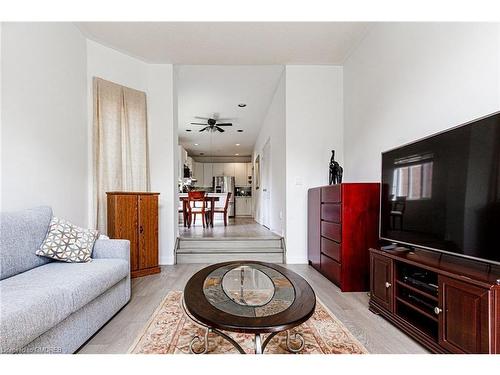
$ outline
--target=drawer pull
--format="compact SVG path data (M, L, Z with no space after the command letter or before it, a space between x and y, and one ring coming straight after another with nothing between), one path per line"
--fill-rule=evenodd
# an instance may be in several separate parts
M389 288L393 285L389 282L386 282L385 285L386 288Z

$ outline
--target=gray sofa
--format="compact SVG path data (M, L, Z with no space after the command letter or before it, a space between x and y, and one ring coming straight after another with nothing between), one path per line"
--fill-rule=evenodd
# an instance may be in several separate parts
M35 251L44 240L53 211L48 207L39 207L29 210L1 214L0 223L0 353L73 353L83 344L129 301L131 290L130 284L129 241L123 240L97 239L92 254L93 261L86 263L66 263L54 261L35 255Z

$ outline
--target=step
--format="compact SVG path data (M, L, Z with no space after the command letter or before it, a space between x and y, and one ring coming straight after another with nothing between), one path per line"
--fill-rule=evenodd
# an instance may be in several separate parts
M267 248L207 248L198 248L180 248L176 250L177 254L185 254L192 253L190 254L198 253L196 254L217 253L283 253L283 249L281 247Z
M179 253L176 254L176 264L199 263L205 263L210 264L222 262L244 260L259 261L271 263L276 263L280 264L283 263L283 253L231 253L226 252L222 253L187 253L189 254Z
M178 249L187 248L208 248L227 249L262 248L282 248L282 242L280 238L274 239L223 239L225 240L217 239L188 239L180 238L178 244Z

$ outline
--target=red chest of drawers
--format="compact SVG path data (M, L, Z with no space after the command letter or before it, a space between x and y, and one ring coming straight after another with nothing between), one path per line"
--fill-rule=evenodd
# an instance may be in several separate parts
M308 254L309 264L338 286L345 292L364 291L369 290L369 248L378 245L380 183L343 183L339 184L314 188L308 190Z

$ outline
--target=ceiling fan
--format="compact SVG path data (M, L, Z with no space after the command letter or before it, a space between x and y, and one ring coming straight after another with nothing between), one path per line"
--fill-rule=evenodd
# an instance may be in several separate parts
M221 132L226 131L220 127L227 126L232 126L232 123L221 123L218 121L226 121L231 119L221 119L217 118L214 116L216 118L211 118L195 116L196 119L206 120L208 122L206 123L197 123L193 122L190 124L195 125L206 126L202 129L198 131L201 132L206 131L213 132L217 131Z

